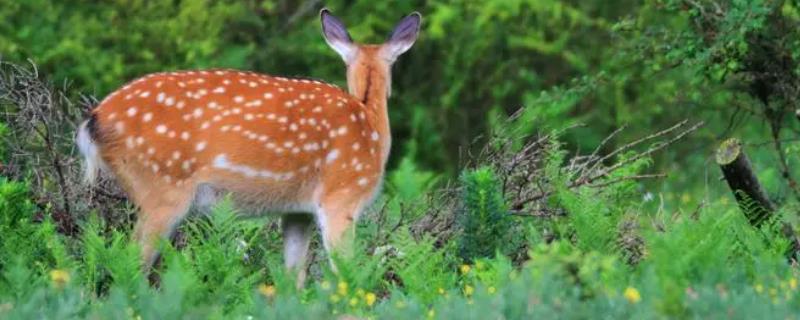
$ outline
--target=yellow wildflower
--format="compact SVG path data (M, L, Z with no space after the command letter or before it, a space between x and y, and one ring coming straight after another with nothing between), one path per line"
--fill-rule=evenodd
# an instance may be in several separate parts
M65 286L66 284L70 282L70 275L67 271L59 269L55 269L50 272L50 277L52 282L55 286L60 288Z
M443 288L439 287L441 288L438 288L438 292L440 295L444 295L446 292Z
M328 290L332 287L331 286L330 282L326 281L324 281L320 283L320 286L322 289L327 291Z
M485 264L481 261L477 261L476 260L475 265L476 270L479 270L483 269L484 265Z
M434 318L435 316L435 311L432 309L430 309L427 314L428 318Z
M798 281L794 278L791 278L789 281L789 287L793 290L795 290L796 289L798 285Z
M344 296L347 295L348 290L348 286L347 282L341 281L340 281L337 286L337 291L340 295Z
M335 294L334 294L329 297L331 298L329 298L332 303L338 303L340 300L341 299L339 295Z
M467 296L469 296L473 294L474 292L474 288L472 286L468 285L467 284L464 288L464 294Z
M492 286L490 286L487 290L489 294L494 294L496 292L496 288Z
M268 298L275 296L276 292L276 288L273 285L261 284L258 288L259 293Z
M355 307L358 303L358 299L354 297L352 298L351 298L349 302L350 306Z
M375 302L377 298L375 294L371 292L367 292L364 297L366 305L368 306L372 306Z
M462 274L466 274L470 272L471 268L469 265L465 264L460 267L460 270Z
M365 295L365 291L363 289L359 288L358 290L357 288L356 295L359 297L363 297Z
M763 293L764 289L763 285L759 284L756 284L754 288L757 293Z
M638 290L637 289L632 287L627 287L629 288L626 288L623 294L623 295L629 302L633 303L637 303L641 300L641 296Z

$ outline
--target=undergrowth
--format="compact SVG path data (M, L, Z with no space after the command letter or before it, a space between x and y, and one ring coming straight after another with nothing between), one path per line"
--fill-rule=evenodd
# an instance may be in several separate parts
M139 269L139 249L130 239L129 230L108 228L102 218L92 214L80 224L79 236L73 237L58 233L46 210L31 204L28 186L23 182L0 180L0 317L12 319L43 318L307 318L336 318L341 315L374 318L410 319L561 318L624 318L703 317L724 314L734 318L788 317L798 312L798 278L784 255L788 244L771 224L754 230L735 204L713 203L694 212L677 212L668 216L641 212L636 182L629 181L602 188L556 188L547 205L563 210L563 214L547 218L511 215L496 172L490 164L463 172L454 197L457 230L446 237L417 225L427 217L422 207L426 200L443 191L432 176L407 163L389 176L386 193L358 224L354 253L349 258L333 257L339 273L331 272L322 251L316 252L316 270L305 290L295 290L293 276L283 270L275 232L270 219L239 219L230 201L221 201L209 216L190 219L181 229L186 239L179 250L169 241L162 242L162 262L155 270L155 285ZM548 153L546 178L553 183L568 181L568 171L560 169L565 155L555 146ZM647 166L647 161L630 163L625 170L638 171ZM630 262L631 251L638 255L635 263ZM521 250L524 260L513 259Z

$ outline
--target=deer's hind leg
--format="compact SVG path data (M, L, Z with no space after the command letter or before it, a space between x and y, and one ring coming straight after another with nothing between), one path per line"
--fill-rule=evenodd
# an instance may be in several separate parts
M314 220L312 215L307 214L295 213L287 214L282 217L282 223L284 247L284 260L286 268L292 272L296 272L297 278L296 286L301 289L305 282L308 253L312 234L311 235Z

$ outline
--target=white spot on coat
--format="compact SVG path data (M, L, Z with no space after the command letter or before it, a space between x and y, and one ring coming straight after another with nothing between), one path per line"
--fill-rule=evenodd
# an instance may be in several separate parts
M332 149L326 156L326 163L330 163L336 160L339 156L339 150L337 149Z

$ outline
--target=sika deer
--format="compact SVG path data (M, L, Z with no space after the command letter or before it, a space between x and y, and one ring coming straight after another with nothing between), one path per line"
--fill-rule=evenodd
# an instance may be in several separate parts
M142 247L143 267L148 270L157 255L154 241L161 237L168 238L192 206L209 205L221 193L230 193L237 204L244 208L283 214L284 253L286 268L297 269L299 285L303 282L312 222L317 221L326 251L339 248L343 236L380 189L391 142L386 100L390 92L390 69L395 60L412 46L418 34L422 16L414 12L399 23L386 43L379 45L354 44L344 25L324 8L320 14L325 41L343 58L346 65L349 94L332 85L313 80L284 78L231 70L186 71L151 74L135 80L107 96L79 128L77 144L85 159L87 181L93 181L101 169L110 172L139 209L134 235Z

